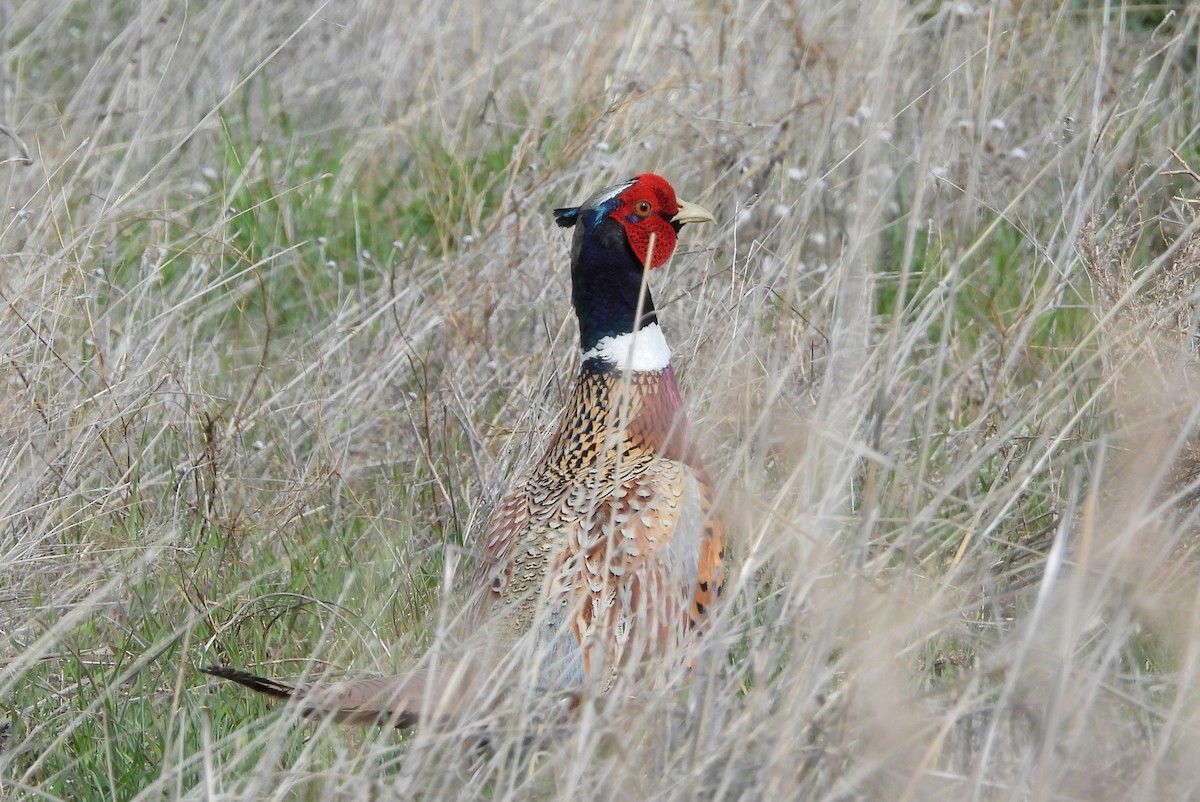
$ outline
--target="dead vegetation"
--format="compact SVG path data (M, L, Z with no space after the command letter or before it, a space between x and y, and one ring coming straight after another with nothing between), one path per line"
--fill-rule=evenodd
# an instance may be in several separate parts
M973 799L1184 799L1196 795L1198 596L1195 277L1198 265L1196 11L1035 4L514 4L54 3L0 5L0 193L0 693L0 784L5 798ZM536 715L493 724L486 753L462 752L463 733L345 735L211 688L193 666L225 661L285 676L395 670L436 641L484 513L535 448L566 395L575 356L564 243L548 212L612 180L651 168L717 213L722 225L689 235L655 291L707 461L721 477L736 557L723 610L691 682L598 708L547 738Z

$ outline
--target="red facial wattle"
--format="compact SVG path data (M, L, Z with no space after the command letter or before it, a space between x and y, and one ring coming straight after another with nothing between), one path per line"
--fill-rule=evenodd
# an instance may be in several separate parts
M634 184L624 191L619 198L621 204L609 214L624 227L630 247L639 261L655 269L665 263L673 253L677 243L677 229L670 221L680 210L673 188L662 178L653 174L644 174L637 177Z

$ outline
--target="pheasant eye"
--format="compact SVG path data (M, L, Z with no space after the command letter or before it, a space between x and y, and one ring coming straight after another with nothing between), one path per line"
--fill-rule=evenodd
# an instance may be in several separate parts
M634 213L640 217L647 217L652 213L653 209L652 204L647 200L640 200L635 203L633 209Z

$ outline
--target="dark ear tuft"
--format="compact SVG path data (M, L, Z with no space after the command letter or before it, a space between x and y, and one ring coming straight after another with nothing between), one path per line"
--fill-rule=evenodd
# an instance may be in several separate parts
M578 220L578 215L581 207L565 207L563 208L557 208L553 210L557 224L561 227L573 227Z

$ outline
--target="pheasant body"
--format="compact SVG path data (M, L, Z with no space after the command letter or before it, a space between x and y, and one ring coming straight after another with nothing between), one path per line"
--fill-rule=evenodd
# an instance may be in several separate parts
M666 344L645 281L646 271L664 263L674 250L682 224L714 220L707 211L677 199L671 186L658 175L645 174L598 193L580 206L554 210L559 225L576 228L571 250L572 298L580 326L581 368L570 399L541 460L499 503L483 534L482 551L465 620L477 646L456 665L334 685L292 685L221 667L204 670L271 695L298 700L305 715L327 715L350 724L381 720L401 728L421 718L458 715L483 702L479 686L493 682L495 664L512 655L534 655L537 687L567 691L589 686L605 691L622 675L636 676L658 664L679 664L719 594L722 580L722 527L716 514L714 487L693 443Z
M476 584L488 590L477 603L474 622L496 621L511 644L530 631L543 633L537 640L553 670L564 671L565 677L543 676L546 683L611 675L618 667L646 654L676 653L704 617L720 586L719 525L714 517L711 481L690 440L672 368L628 373L584 366L563 419L533 474L502 501L483 541L484 554ZM564 649L553 641L570 635L576 646L563 666Z

